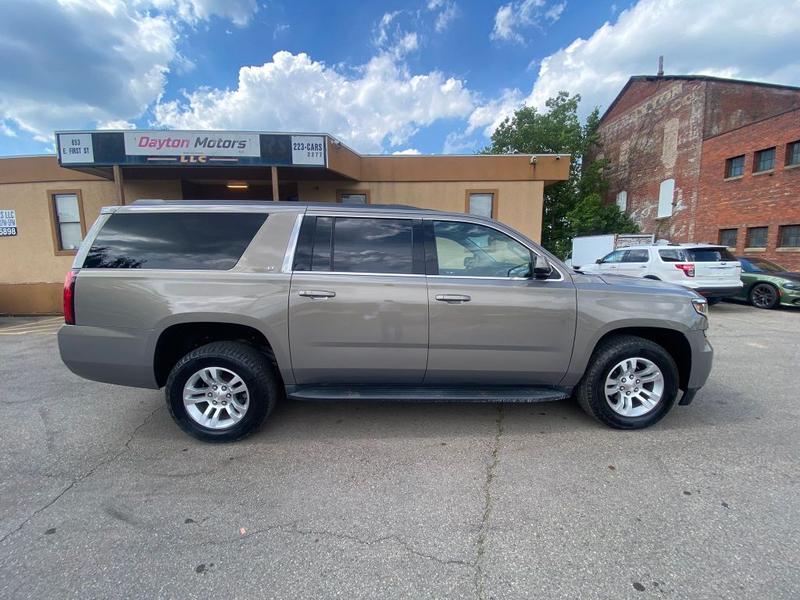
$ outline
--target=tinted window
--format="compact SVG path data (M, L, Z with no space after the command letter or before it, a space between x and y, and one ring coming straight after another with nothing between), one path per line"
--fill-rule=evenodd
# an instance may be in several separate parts
M530 277L531 254L527 247L506 235L492 228L481 225L463 222L434 221L433 227L439 275L474 277Z
M687 258L682 250L676 249L663 249L659 251L659 255L663 262L679 262L686 261Z
M690 260L696 262L711 262L732 261L736 261L736 259L726 248L693 248L685 250Z
M776 273L781 272L786 272L787 269L773 262L763 259L751 259L739 258L743 271L748 272L772 272Z
M266 220L267 214L249 213L204 213L153 213L113 214L104 225L91 247L84 263L84 268L122 268L227 270L234 267L257 231Z
M638 249L634 250L628 250L624 257L623 262L630 263L641 263L648 262L649 258L648 251L645 249Z
M331 271L331 246L333 227L333 217L316 217L316 226L313 244L311 270L318 271Z
M625 252L624 250L619 250L611 253L607 255L602 259L602 263L618 263L622 262Z
M413 273L413 228L411 219L342 218L336 218L333 228L333 271L340 272L408 274Z

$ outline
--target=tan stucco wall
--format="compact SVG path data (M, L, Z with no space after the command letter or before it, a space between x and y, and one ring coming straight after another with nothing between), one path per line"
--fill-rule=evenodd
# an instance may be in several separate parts
M544 183L540 181L469 181L447 182L361 182L353 183L341 182L318 181L297 183L300 201L335 201L339 190L367 190L372 204L402 204L454 212L465 212L467 190L497 190L497 219L523 233L535 241L540 242Z
M123 176L123 186L126 205L140 199L153 199L176 200L183 199L181 183L179 180L125 180Z
M72 264L73 255L56 256L51 220L48 192L62 190L81 190L85 221L84 225L87 230L97 217L102 206L116 203L116 194L113 182L99 181L57 181L44 183L7 184L0 186L0 209L12 209L16 211L18 231L17 237L0 237L0 284L15 283L61 283Z

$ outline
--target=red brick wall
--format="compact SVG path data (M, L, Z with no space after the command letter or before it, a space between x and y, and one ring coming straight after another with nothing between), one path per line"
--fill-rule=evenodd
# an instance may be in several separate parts
M733 129L794 109L800 108L800 91L747 84L711 81L707 83L705 118L703 137L706 138L724 133Z
M696 213L697 240L718 241L719 229L738 228L736 253L765 257L800 272L800 252L778 249L779 225L800 225L800 167L786 168L786 144L800 139L800 110L794 110L705 140L703 144L698 207ZM773 173L753 174L754 151L776 145L776 165ZM746 228L768 225L768 243L765 251L745 253ZM742 178L724 180L725 159L745 153L745 169Z
M610 184L607 201L614 202L619 191L627 191L627 211L646 233L655 233L657 238L675 241L690 241L694 238L693 222L694 206L697 198L704 111L704 94L706 82L667 79L662 81L635 81L611 113L607 114L600 127L602 146L599 154L610 162L605 174ZM675 190L672 217L658 219L657 214L660 182L670 178L675 178Z

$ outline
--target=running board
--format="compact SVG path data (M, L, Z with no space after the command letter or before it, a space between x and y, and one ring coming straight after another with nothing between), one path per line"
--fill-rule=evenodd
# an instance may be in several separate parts
M295 400L318 401L372 401L389 402L393 401L410 402L479 402L537 403L562 400L568 397L568 393L563 390L546 387L524 387L520 386L508 387L404 387L400 386L388 387L354 386L347 387L333 386L287 386L287 397Z

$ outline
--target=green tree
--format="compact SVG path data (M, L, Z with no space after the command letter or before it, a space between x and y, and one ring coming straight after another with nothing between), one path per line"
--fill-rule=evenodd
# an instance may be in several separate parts
M603 198L609 187L603 176L604 161L595 161L590 164L584 164L586 158L599 142L598 128L600 118L599 111L596 107L582 125L578 116L579 96L561 90L556 97L547 100L544 113L525 105L500 124L491 137L491 144L483 152L500 154L511 153L551 153L570 154L572 158L569 179L545 188L542 239L543 246L562 258L570 251L572 236L601 233L626 233L638 231L635 223L615 205L604 204Z

